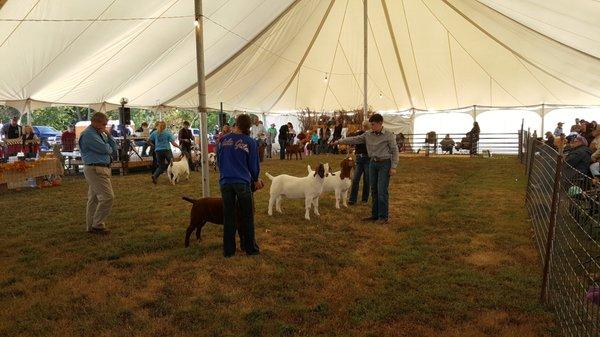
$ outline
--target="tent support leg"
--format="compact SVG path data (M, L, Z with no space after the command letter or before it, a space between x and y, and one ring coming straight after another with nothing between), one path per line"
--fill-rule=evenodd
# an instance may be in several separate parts
M363 109L364 117L367 118L368 108L368 101L367 97L368 87L367 89L368 81L368 11L367 0L363 0L363 8L364 40L363 44L364 58L363 91L363 96L364 94L363 101L364 99L363 105Z
M206 95L205 78L204 55L203 26L202 0L195 0L195 23L196 27L195 31L196 41L196 53L199 101L198 110L200 121L200 139L202 159L202 191L203 197L209 197L210 195L208 160L208 141Z

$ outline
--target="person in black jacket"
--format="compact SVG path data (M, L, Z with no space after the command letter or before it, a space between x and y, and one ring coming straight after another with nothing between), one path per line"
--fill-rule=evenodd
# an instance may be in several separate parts
M340 140L342 137L342 131L343 127L342 123L342 119L340 118L334 128L333 137L333 142ZM333 146L333 154L339 154L339 149L337 145Z
M367 204L369 197L370 186L369 183L369 169L370 159L367 151L366 144L356 144L355 147L356 163L355 172L352 180L351 191L348 202L349 205L353 205L357 203L359 187L361 176L363 177L362 202ZM362 130L357 131L348 135L350 137L361 135L370 129L370 124L368 121L364 121L362 125Z
M591 156L592 152L587 145L587 140L582 135L578 135L573 138L569 144L571 149L566 157L566 162L571 166L580 172L585 176L592 177L590 169L591 161L592 163Z
M285 124L280 127L279 131L278 140L280 147L280 160L284 160L285 158L285 149L288 139L288 126L289 125Z
M190 170L193 166L193 163L191 159L191 153L192 146L194 142L194 137L192 132L189 128L191 124L187 121L183 121L183 128L181 128L178 134L179 143L181 147L182 155L183 157L184 152L188 153L188 163Z
M470 155L472 156L477 155L478 149L478 144L480 132L480 128L478 122L474 122L472 128L466 135L470 142Z

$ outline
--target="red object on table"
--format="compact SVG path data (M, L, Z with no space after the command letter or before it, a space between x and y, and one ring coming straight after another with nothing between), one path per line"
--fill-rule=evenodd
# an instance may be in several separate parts
M13 156L17 155L17 153L22 151L22 145L20 144L15 144L13 145L8 145L6 149L6 154L9 156Z
M211 153L211 152L214 153L215 151L215 144L208 144L208 152Z

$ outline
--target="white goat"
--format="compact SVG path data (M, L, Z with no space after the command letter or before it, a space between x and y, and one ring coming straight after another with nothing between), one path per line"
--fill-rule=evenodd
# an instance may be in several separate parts
M212 152L208 154L208 159L209 165L216 173L217 169L217 158L215 153L213 152Z
M318 198L322 191L324 180L328 172L328 165L320 164L315 173L304 177L296 177L284 174L274 177L267 173L266 175L272 182L270 189L270 195L268 213L271 217L273 205L275 202L277 212L282 213L281 204L282 197L286 197L292 199L305 199L305 219L310 220L310 209L312 204L315 215L320 216L318 209Z
M331 192L335 192L336 204L336 209L340 209L340 199L342 200L344 207L348 207L347 201L348 191L350 190L352 182L351 171L355 166L354 161L350 156L340 162L341 170L330 174L325 177L322 193ZM307 167L309 177L313 172L309 164Z
M185 151L183 156L182 154L180 161L176 162L171 161L167 169L167 175L173 186L181 179L185 177L189 181L190 170L188 162L188 158L189 154Z

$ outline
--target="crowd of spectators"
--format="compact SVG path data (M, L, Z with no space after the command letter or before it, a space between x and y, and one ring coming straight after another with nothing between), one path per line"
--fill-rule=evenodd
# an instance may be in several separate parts
M588 177L593 178L595 182L600 181L600 129L595 121L588 122L587 120L577 118L566 134L563 128L564 122L559 122L553 132L546 132L545 137L545 144L565 153L567 163Z

